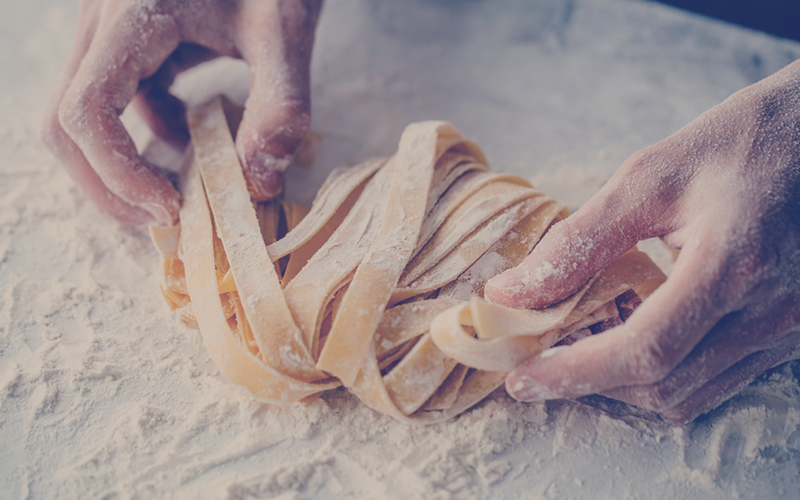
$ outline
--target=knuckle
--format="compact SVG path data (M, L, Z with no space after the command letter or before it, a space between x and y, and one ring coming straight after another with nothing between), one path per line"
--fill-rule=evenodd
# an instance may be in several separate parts
M86 111L88 98L84 95L73 95L73 93L68 93L58 106L57 113L58 122L61 128L68 134L72 136L80 134L87 128Z
M648 146L633 153L623 164L623 171L628 174L637 173L650 168L657 159L657 155L654 146Z
M565 265L571 261L570 256L587 256L596 249L594 240L590 237L583 237L581 233L581 228L575 224L577 220L575 217L569 217L558 222L549 229L548 234L549 240L555 242L565 250L561 255L561 257L556 259L556 267L563 271L574 271L574 269L560 269ZM559 276L553 273L550 278L556 278Z
M573 220L567 218L559 221L549 228L546 234L548 239L557 241L562 245L566 246L571 241L573 233Z
M655 144L646 147L634 153L624 161L619 170L621 176L629 182L635 182L639 183L649 181L657 176L657 174L663 171L667 155L665 149L659 144Z
M41 127L40 133L42 141L47 148L51 151L54 152L58 150L65 137L64 129L62 129L57 111L53 110L47 113Z
M282 123L280 133L286 140L298 142L302 140L307 134L310 128L311 118L306 102L297 102L295 103L281 105L278 109L278 112Z
M309 132L311 119L308 107L305 103L299 102L278 105L245 113L252 115L248 121L248 116L244 117L249 123L247 127L251 132L244 134L242 146L253 153L266 152L277 157L284 157L293 154L300 143Z
M684 191L684 187L689 178L689 169L681 168L681 160L680 155L676 155L668 146L657 144L646 148L634 154L629 160L625 182L625 191L632 193L647 193L645 197L637 197L638 210L645 214L661 215L668 211L673 206Z
M573 259L577 256L578 262L585 263L585 256L593 250L593 241L588 239L584 240L576 236L577 232L573 218L568 218L558 222L548 230L546 237L552 248L554 244L563 251L551 253L542 267L532 275L532 279L540 285L546 287L563 282L577 270L578 263Z
M786 105L787 97L783 89L778 87L765 87L758 89L761 91L749 92L749 100L750 103L749 110L754 122L762 126L768 126L774 121L780 117L782 108Z

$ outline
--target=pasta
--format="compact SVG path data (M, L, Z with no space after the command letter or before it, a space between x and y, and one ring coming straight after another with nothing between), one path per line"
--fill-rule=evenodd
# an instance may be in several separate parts
M481 149L445 122L429 121L407 126L395 155L333 170L309 210L277 200L253 204L250 200L233 143L237 114L219 98L188 113L193 152L179 182L184 200L179 227L150 229L163 260L162 295L184 320L198 325L211 358L228 379L249 389L256 397L275 403L305 400L342 385L371 407L401 420L429 423L450 418L474 405L503 383L505 374L521 361L587 328L613 324L664 280L664 275L644 254L634 249L616 260L571 297L543 310L517 311L482 301L483 284L493 275L516 265L527 255L551 225L567 216L566 209L516 176L490 172Z

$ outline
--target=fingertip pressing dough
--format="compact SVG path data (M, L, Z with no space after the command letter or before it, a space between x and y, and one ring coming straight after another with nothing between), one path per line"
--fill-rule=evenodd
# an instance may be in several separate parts
M162 294L184 321L198 325L211 359L228 379L249 389L257 397L276 404L304 400L343 385L370 407L401 420L430 423L452 417L468 409L501 385L507 372L517 364L579 331L612 326L627 318L629 304L641 301L666 278L646 255L634 249L614 261L569 298L546 309L522 311L491 304L481 298L486 280L520 263L551 225L567 216L567 209L517 176L490 172L482 151L445 121L412 123L404 130L396 155L337 168L329 176L310 209L276 200L255 203L250 200L232 138L238 114L219 98L188 112L193 148L179 183L183 199L179 228L151 228L151 236L163 259ZM319 136L312 136L312 148L318 146Z

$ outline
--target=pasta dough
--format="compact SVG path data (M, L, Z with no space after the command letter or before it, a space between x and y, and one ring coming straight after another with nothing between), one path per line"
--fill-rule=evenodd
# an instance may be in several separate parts
M193 149L179 183L184 200L178 228L152 228L153 241L164 259L162 291L168 303L184 320L198 324L210 356L226 377L274 404L302 400L343 385L370 407L402 420L429 422L450 418L476 404L502 383L506 372L523 360L585 328L619 321L624 299L642 300L664 280L664 275L643 253L633 250L620 257L569 298L543 310L521 311L490 304L480 299L486 279L521 262L551 225L568 215L563 205L535 190L521 177L490 172L482 151L445 122L431 121L408 125L394 156L336 168L321 188L310 210L276 200L253 204L249 198L233 142L236 115L219 98L188 113Z

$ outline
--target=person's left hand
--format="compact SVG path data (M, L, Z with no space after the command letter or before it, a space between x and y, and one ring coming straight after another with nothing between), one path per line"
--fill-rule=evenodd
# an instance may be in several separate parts
M69 60L53 93L43 129L43 140L89 197L103 211L128 223L157 222L166 226L176 222L180 204L179 195L168 180L138 155L134 144L119 117L129 103L141 112L155 134L180 147L189 140L183 103L167 91L178 72L218 55L244 59L249 64L251 75L250 93L235 143L252 198L265 201L280 192L282 175L310 124L309 68L316 24L323 0L82 0L76 39Z

